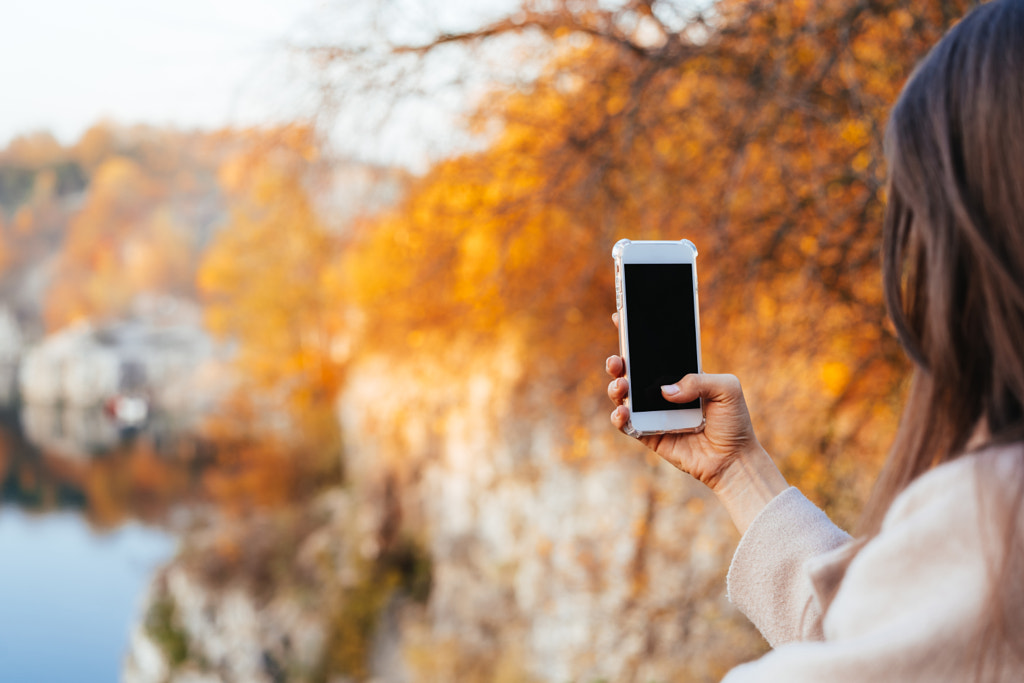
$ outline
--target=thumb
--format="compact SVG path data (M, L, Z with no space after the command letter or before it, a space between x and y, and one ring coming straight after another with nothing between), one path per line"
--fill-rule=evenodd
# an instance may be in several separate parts
M713 374L698 373L686 375L676 383L661 386L662 396L668 401L674 403L687 403L700 398L710 401L721 402L728 402L742 397L742 390L739 380L732 374Z

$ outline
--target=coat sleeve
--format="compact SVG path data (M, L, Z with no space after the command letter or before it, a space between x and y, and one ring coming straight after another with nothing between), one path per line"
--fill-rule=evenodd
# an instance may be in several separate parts
M796 488L791 487L774 498L761 512L741 539L730 567L727 580L729 598L754 624L773 647L789 642L822 639L822 609L805 563L850 543L851 537L836 526Z
M878 534L861 546L854 556L842 562L843 573L823 624L813 578L822 564L809 555L841 541L844 536L793 488L774 500L743 538L730 571L730 595L777 647L761 658L733 669L723 683L808 682L876 683L880 681L935 681L974 680L985 653L978 645L984 624L993 619L989 605L991 583L985 538L1001 538L983 522L987 514L975 485L973 459L964 458L923 475L894 501ZM1024 680L1019 659L1009 658L1003 670L985 676L985 680ZM850 544L829 555L842 558Z

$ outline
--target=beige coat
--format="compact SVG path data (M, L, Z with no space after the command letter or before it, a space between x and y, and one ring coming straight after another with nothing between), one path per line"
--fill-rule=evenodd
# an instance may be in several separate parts
M740 541L728 574L728 597L758 628L774 649L758 660L737 667L726 676L725 683L776 681L801 682L969 681L974 679L979 650L974 640L979 624L992 617L987 608L991 571L982 539L983 511L975 484L982 458L1001 470L1021 455L1019 447L963 457L923 474L893 502L880 533L855 554L855 543L794 487L778 495L758 516ZM1008 671L1016 662L1006 663L1003 680L1024 681L1024 670ZM834 600L823 619L821 598L838 585Z

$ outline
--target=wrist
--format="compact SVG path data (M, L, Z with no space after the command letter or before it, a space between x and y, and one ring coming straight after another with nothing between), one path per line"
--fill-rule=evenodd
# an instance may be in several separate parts
M765 506L779 494L788 488L788 484L770 456L759 443L755 442L752 446L733 460L711 488L731 516L738 530L742 535Z

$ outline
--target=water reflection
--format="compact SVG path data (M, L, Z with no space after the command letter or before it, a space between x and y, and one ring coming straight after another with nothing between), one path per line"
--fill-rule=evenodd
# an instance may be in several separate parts
M21 412L21 424L27 439L38 448L66 458L83 459L113 451L120 445L122 438L121 429L100 409L66 409L50 405L26 405Z
M195 445L198 440L187 432L174 416L163 413L146 414L143 420L117 420L106 407L65 407L49 405L25 405L20 410L20 425L28 442L37 449L51 455L76 460L84 460L113 453L139 440L148 441L157 454L164 457L179 456L179 447L185 442Z
M203 470L213 451L194 436L175 430L175 420L157 414L141 428L121 428L100 409L64 409L41 406L27 406L20 409L0 407L0 501L40 512L71 508L80 511L94 526L108 528L132 519L160 524L172 509L201 498Z
M100 409L82 410L0 407L0 598L0 681L118 681L132 625L137 622L144 591L155 569L175 554L175 535L162 528L171 510L197 497L202 452L189 437L173 432L174 420L157 415L141 429L122 429Z
M17 378L17 364L9 360L0 360L0 406L8 406L13 405L16 401L17 396L16 392Z

